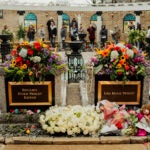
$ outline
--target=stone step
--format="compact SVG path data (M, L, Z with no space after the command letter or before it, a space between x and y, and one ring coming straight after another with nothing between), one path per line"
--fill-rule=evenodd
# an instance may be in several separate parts
M21 136L23 137L0 137L0 143L9 144L40 144L57 145L91 145L89 144L98 145L105 144L109 145L114 144L142 144L146 142L150 142L148 136L144 137L132 137L134 136L122 137L118 136L114 137L109 136L109 137L74 137L39 137Z
M79 84L80 83L69 83L67 86L67 101L66 99L67 105L81 105L80 91Z

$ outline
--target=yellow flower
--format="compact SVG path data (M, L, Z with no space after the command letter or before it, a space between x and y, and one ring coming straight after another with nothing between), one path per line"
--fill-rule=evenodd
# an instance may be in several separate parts
M16 64L16 60L13 59L12 62L12 66L15 66Z
M25 64L24 64L19 68L22 70L27 69L27 65Z
M26 134L30 134L30 129L26 129Z
M118 68L118 69L122 67L122 66L119 62L116 67Z
M29 73L29 76L32 76L33 74L33 72L31 70Z
M29 45L29 42L28 41L24 41L24 45Z
M44 47L42 48L47 48L49 46L45 44L41 45Z

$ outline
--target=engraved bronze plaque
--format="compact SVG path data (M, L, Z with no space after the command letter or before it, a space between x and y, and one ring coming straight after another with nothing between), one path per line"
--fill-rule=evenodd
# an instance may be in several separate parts
M50 81L46 81L42 82L33 82L35 83L29 82L8 82L8 96L9 106L31 106L48 105L52 105L52 82Z
M129 81L124 84L123 83L122 81L98 81L98 101L100 101L106 99L112 102L115 102L119 104L137 105L141 104L140 103L141 91L141 82L139 81Z

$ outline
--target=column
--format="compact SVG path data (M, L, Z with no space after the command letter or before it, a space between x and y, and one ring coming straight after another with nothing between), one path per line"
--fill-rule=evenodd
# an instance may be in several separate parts
M25 11L17 11L17 14L19 14L19 25L25 26L24 25L24 15Z
M96 12L97 16L97 29L96 34L97 44L100 43L100 32L102 24L102 18L101 14L102 16L102 11L98 11Z
M57 30L58 41L58 45L61 45L61 33L60 35L61 31L62 24L63 22L62 17L63 11L57 11L58 17Z
M142 11L134 11L134 12L136 15L136 22L135 20L136 24L136 28L137 27L137 23L140 23L140 16L142 13Z

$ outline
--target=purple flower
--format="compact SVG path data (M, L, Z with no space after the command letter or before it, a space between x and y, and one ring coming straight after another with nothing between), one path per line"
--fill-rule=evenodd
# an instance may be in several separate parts
M50 57L48 60L49 63L52 63L53 61L52 57L51 59Z
M126 47L130 49L132 48L132 44L126 44Z

